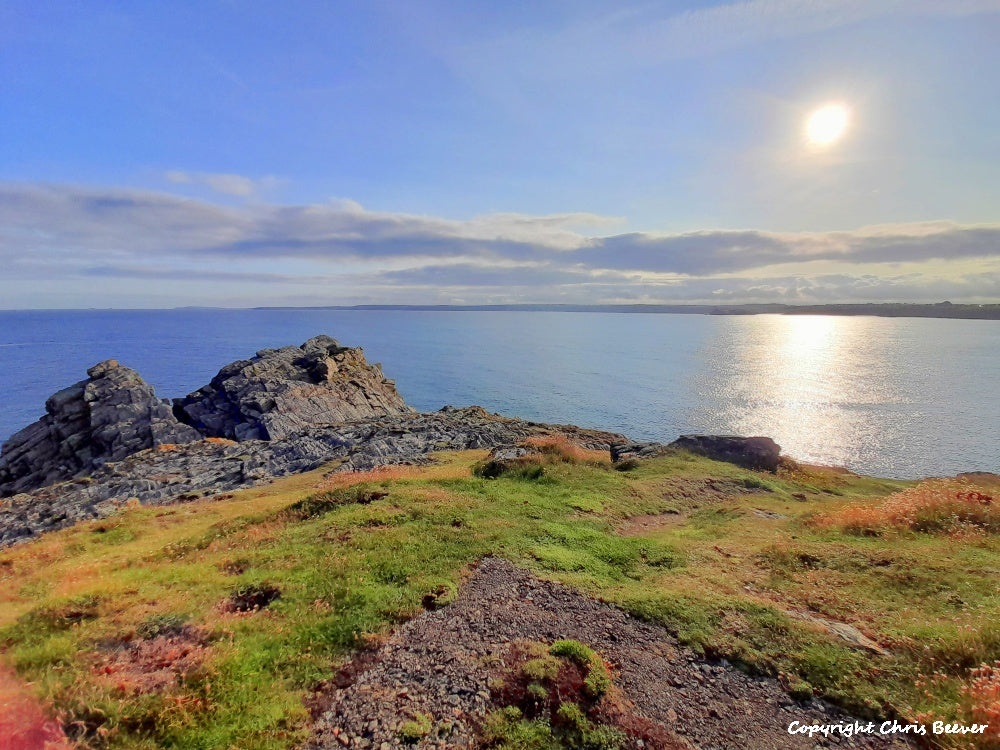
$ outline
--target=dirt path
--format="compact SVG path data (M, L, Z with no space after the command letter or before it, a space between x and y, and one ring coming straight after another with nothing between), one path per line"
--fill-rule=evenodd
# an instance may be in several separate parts
M527 639L550 642L562 638L578 639L598 651L613 667L616 683L644 716L674 732L683 745L702 750L780 750L824 747L903 748L904 744L877 736L809 738L786 733L791 722L828 724L851 720L839 711L816 700L795 703L774 680L752 678L732 668L702 662L680 647L664 629L633 619L617 608L596 602L561 586L541 581L505 561L490 557L479 564L453 604L423 615L400 627L378 654L370 654L342 672L340 685L326 696L326 710L318 720L310 750L350 747L387 749L404 746L398 735L401 725L417 714L430 715L434 729L414 747L474 748L476 721L492 708L488 686L490 658L504 653L512 640Z
M10 669L0 665L0 747L4 750L71 750L72 746L68 741L58 723L54 720L47 717L43 709L27 688Z

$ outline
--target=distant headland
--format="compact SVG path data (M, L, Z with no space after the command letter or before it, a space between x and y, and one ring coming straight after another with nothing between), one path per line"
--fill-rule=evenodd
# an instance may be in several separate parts
M945 301L937 303L879 303L792 305L775 303L724 305L664 304L505 304L483 305L420 305L376 304L344 306L340 305L293 307L272 306L253 308L267 310L311 309L316 310L401 311L454 312L575 312L598 313L672 314L729 315L749 315L768 314L903 317L1000 320L1000 304L960 304Z

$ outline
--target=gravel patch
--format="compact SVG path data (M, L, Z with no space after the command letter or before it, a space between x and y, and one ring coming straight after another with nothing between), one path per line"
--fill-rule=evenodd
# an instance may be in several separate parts
M808 738L786 733L790 722L830 724L852 721L842 711L819 701L796 702L786 694L775 680L750 677L728 666L703 662L679 645L662 627L639 621L616 607L592 600L560 585L542 581L502 559L486 558L475 567L453 604L425 613L398 628L377 653L363 653L354 664L347 664L320 703L324 707L315 724L315 733L305 750L340 748L476 748L476 726L492 708L488 680L512 642L521 639L549 642L565 638L582 641L602 655L612 666L615 684L645 717L673 731L683 744L702 750L815 748L819 747L900 748L908 746L895 738L863 735ZM432 731L415 743L408 744L400 737L404 723L428 716Z

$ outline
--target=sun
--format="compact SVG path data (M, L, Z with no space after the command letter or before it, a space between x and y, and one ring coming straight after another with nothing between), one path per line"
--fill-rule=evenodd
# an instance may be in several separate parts
M811 113L807 119L805 127L806 140L812 145L819 146L828 146L840 140L846 132L850 121L850 111L844 104L834 103L825 105Z

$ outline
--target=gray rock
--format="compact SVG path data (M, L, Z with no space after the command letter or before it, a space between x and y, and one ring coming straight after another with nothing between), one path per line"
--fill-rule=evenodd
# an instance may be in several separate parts
M223 368L207 386L174 403L177 415L205 435L240 440L279 439L313 426L334 424L412 412L397 391L394 382L384 377L380 365L366 362L362 349L344 347L328 336L316 336L298 347L262 350L252 359L235 362Z
M684 435L671 443L670 447L681 449L716 460L728 462L749 469L775 472L779 466L780 446L771 438L758 436L750 437L707 435Z
M429 463L429 453L440 450L484 449L514 444L529 437L548 434L563 434L587 448L606 450L612 442L624 442L623 436L571 426L541 424L497 416L477 406L427 414L409 413L367 421L312 428L274 441L252 440L241 442L215 439L175 445L163 445L102 466L91 475L14 496L0 510L0 548L31 538L42 532L67 526L79 521L109 515L132 497L144 504L157 505L179 502L260 484L271 479L307 471L338 460L335 471L362 471L385 465Z
M728 462L745 468L757 470L776 471L779 463L780 447L770 438L709 435L683 435L668 445L656 442L612 444L610 448L611 460L616 462L632 459L651 459L680 449L716 460Z
M626 443L618 445L611 444L610 449L610 453L612 462L617 463L621 461L633 459L645 459L657 457L671 451L669 447L663 444L654 442L648 442L644 443Z
M505 445L499 446L492 449L487 457L487 461L512 461L529 455L536 454L537 450L529 447L516 445Z
M168 443L185 443L200 439L201 435L176 419L168 402L158 399L153 390L137 373L113 360L106 360L89 369L87 379L56 393L46 401L46 416L14 435L4 444L0 458L0 495L5 497L56 482L86 475L108 462L118 461L138 451Z

